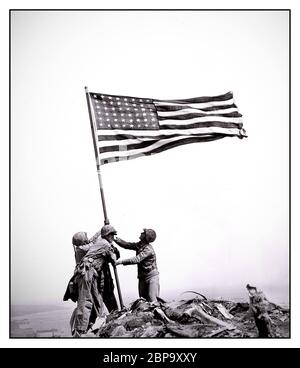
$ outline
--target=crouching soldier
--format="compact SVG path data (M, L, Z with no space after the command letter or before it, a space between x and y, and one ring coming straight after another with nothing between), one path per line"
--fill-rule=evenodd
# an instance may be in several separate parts
M268 311L269 303L266 297L262 291L258 291L255 286L250 286L248 283L246 287L249 295L249 306L250 311L253 315L258 330L259 336L257 337L264 338L273 337L271 326L271 320Z
M160 285L159 284L159 273L157 268L155 251L150 243L154 242L156 238L156 234L154 230L150 229L144 229L139 238L141 240L138 242L127 242L119 238L115 238L114 240L120 247L136 251L136 256L132 258L117 261L116 265L122 264L125 265L137 264L139 284L138 283L139 296L144 298L148 301L157 301L159 294Z

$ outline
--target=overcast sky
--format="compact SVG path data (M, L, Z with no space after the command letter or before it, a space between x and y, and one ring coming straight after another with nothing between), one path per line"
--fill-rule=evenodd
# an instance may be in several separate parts
M229 138L207 143L182 146L157 155L102 166L102 173L109 218L123 239L136 241L143 227L152 227L157 231L156 250L161 283L161 297L172 298L187 290L196 290L210 296L245 295L246 283L255 284L274 300L288 301L288 16L288 12L14 12L12 16L11 50L12 106L12 243L12 303L60 303L68 280L75 269L71 236L78 231L87 231L90 236L102 226L103 218L89 120L84 92L84 85L96 92L163 99L186 98L207 95L215 95L233 91L236 103L244 117L244 125L249 137L243 140ZM119 266L119 276L125 301L137 298L136 266ZM133 252L121 250L122 258L133 256Z

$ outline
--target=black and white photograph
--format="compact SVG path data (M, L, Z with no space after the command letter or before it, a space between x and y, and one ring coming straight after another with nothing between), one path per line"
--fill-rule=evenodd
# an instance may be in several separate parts
M10 315L9 338L14 339L140 340L286 339L291 338L290 296L290 10L124 10L27 10L15 9L10 11Z

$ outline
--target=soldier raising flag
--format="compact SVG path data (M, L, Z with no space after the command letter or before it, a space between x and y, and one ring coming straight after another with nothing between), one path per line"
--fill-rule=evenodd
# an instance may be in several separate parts
M139 296L144 298L148 301L152 302L157 301L159 294L160 287L159 282L159 274L156 259L156 255L152 245L150 243L154 242L156 238L156 232L151 229L143 229L139 237L140 241L133 243L127 242L119 238L115 238L115 241L120 247L136 251L136 256L132 258L121 260L116 260L116 265L122 264L127 265L137 264L138 271L139 287L138 285Z
M70 298L78 303L71 319L73 335L79 336L86 332L94 322L96 316L100 316L103 311L103 301L111 311L118 306L113 293L113 285L109 271L108 263L112 263L119 297L120 310L124 307L116 265L138 264L139 296L151 302L156 302L159 295L159 275L156 262L156 255L151 243L155 241L157 235L153 229L144 229L140 236L140 242L130 243L115 237L116 231L109 223L100 169L101 165L113 162L132 159L147 155L155 154L182 145L193 143L210 141L228 137L245 138L246 134L242 122L242 116L235 105L232 92L221 95L215 96L173 100L161 100L149 98L132 97L89 92L85 89L93 141L104 219L104 227L89 241L85 233L77 233L73 238L73 244L75 248L75 256L77 264L74 275L70 281L64 299ZM120 247L136 251L136 257L116 261L116 250L112 244L114 240ZM102 282L105 278L100 278L106 274L106 281Z

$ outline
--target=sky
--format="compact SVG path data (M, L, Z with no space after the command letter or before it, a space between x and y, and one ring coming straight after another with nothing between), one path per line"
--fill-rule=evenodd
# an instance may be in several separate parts
M194 290L209 296L246 296L245 284L258 285L274 301L287 302L289 269L288 212L288 12L12 12L11 51L11 171L11 271L12 303L17 304L34 304L61 303L67 283L74 270L74 259L71 238L76 231L87 231L90 237L104 224L84 86L95 92L162 99L185 98L223 93L233 91L236 103L244 117L244 126L248 134L248 139L228 138L209 143L186 145L159 154L130 161L109 164L101 167L109 219L118 231L118 235L126 240L135 241L144 227L155 228L158 238L153 244L157 255L161 286L161 296L168 299L176 297L186 290ZM137 297L136 266L118 266L122 292L127 303ZM122 259L133 255L131 251L121 250Z

